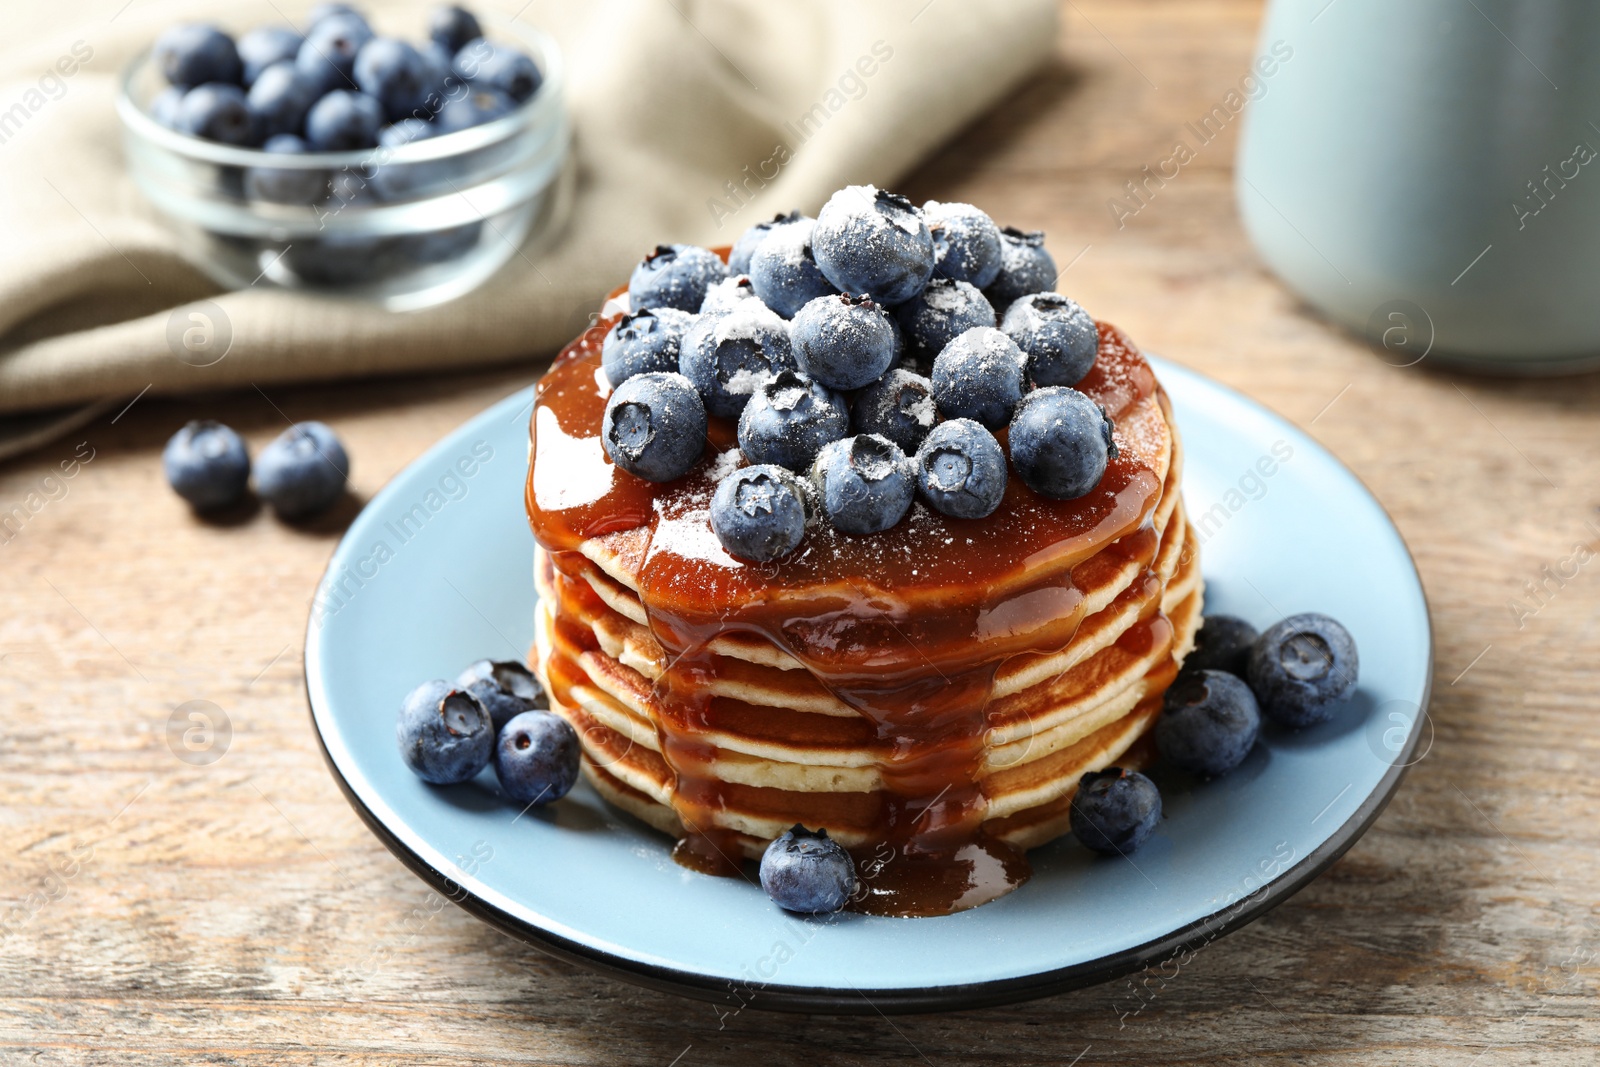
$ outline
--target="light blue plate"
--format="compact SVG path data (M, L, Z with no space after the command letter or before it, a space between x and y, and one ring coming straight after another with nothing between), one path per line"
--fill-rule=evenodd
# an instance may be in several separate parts
M1160 775L1167 818L1132 860L1096 858L1069 838L1033 852L1034 879L995 903L943 918L893 919L845 915L824 922L788 916L745 880L703 877L673 863L668 839L609 809L583 784L550 810L524 814L496 797L491 771L468 785L436 789L415 778L398 757L393 726L401 698L421 680L453 677L474 658L524 658L533 633L532 539L522 506L532 389L506 399L448 436L386 486L357 518L330 561L307 633L306 674L313 721L335 775L355 808L391 850L441 892L485 920L548 951L630 980L729 1005L830 1012L915 1011L1010 1002L1101 981L1196 947L1254 918L1297 890L1336 859L1375 820L1426 736L1431 640L1427 605L1408 551L1384 511L1356 478L1310 438L1253 402L1175 364L1153 361L1174 403L1187 451L1183 490L1200 535L1209 611L1241 615L1263 628L1287 614L1314 609L1342 620L1360 645L1359 694L1333 721L1297 734L1269 731L1241 769L1209 784Z

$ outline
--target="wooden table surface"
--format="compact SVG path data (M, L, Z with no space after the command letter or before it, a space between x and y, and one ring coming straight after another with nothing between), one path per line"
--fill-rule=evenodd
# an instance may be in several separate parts
M1593 1064L1600 1053L1600 780L1595 773L1599 567L1579 565L1599 542L1600 450L1595 449L1600 377L1507 383L1390 365L1312 315L1264 270L1242 235L1232 202L1232 127L1119 230L1105 203L1238 81L1252 58L1259 5L1248 0L1067 0L1059 61L1015 100L957 140L906 184L913 198L972 200L1005 221L1046 229L1060 261L1079 255L1060 287L1140 341L1260 400L1308 430L1350 465L1389 509L1414 552L1433 608L1436 648L1431 747L1374 828L1332 869L1270 915L1210 947L1175 976L1154 974L1001 1010L914 1017L810 1018L744 1011L721 1025L713 1007L628 986L546 958L453 908L429 912L427 890L364 828L328 774L307 721L300 659L308 598L349 511L307 531L256 512L222 528L195 523L161 482L159 448L186 418L212 416L238 427L257 449L290 419L322 418L341 432L354 458L354 489L366 497L445 432L533 377L536 365L485 373L140 403L0 469L0 507L35 499L39 509L0 549L0 783L0 1063L301 1064L1043 1064L1048 1063ZM207 766L180 763L166 741L170 709L192 698L214 701L232 724L226 754Z

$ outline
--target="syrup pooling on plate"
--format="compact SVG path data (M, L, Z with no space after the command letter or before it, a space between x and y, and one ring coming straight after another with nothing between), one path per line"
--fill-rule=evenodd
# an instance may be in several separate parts
M1118 429L1119 454L1094 492L1075 500L1050 500L1011 478L1001 507L985 520L955 520L916 504L909 519L883 534L853 538L822 524L791 557L766 565L745 564L726 554L710 528L707 509L717 479L738 463L733 424L712 418L704 458L692 473L672 483L649 483L611 467L598 436L609 385L600 371L600 347L609 319L567 348L540 383L533 418L533 456L526 501L534 533L550 554L563 595L583 595L579 549L587 539L641 527L649 533L635 582L652 632L667 654L667 667L655 685L659 748L677 783L671 804L688 833L673 854L696 869L736 873L739 852L717 821L728 787L707 769L718 752L704 740L713 710L706 683L718 668L711 641L734 632L758 635L792 655L829 691L860 713L875 735L885 792L872 846L855 849L863 890L855 910L898 915L947 913L994 899L1027 878L1022 851L981 833L986 801L978 781L985 752L986 715L996 672L1010 657L1062 649L1070 642L1086 609L1074 571L1130 560L1145 568L1146 587L1158 539L1151 519L1162 490L1148 444ZM1098 359L1079 387L1116 418L1160 399L1151 369L1118 330L1102 323ZM1171 638L1155 596L1145 618L1121 640L1146 646ZM558 688L567 688L583 670L558 654L550 664ZM578 626L563 630L563 641L582 649L595 641Z

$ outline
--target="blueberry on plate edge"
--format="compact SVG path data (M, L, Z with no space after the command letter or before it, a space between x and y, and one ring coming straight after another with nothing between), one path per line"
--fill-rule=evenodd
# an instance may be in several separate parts
M1347 630L1333 618L1319 613L1300 613L1284 619L1263 632L1250 651L1246 676L1263 712L1270 720L1291 728L1299 728L1325 721L1355 690L1359 673L1359 659L1355 642Z
M1261 718L1257 702L1249 687L1237 677L1222 671L1182 672L1165 693L1163 711L1156 723L1155 740L1162 759L1179 769L1209 778L1228 774L1245 759L1259 736Z
M822 829L812 831L798 824L768 844L760 863L760 881L769 898L783 909L802 914L825 914L839 911L850 901L858 885L853 861L847 852Z
M1125 855L1139 848L1158 825L1162 814L1161 795L1155 784L1143 774L1110 766L1102 771L1085 773L1081 778L1071 806L1070 819L1073 832L1080 842L1093 851L1109 855Z

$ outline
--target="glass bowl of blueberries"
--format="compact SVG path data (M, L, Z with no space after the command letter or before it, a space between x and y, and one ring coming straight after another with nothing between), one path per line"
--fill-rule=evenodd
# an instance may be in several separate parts
M548 35L512 19L488 30L465 8L445 5L427 11L424 40L413 42L380 34L359 10L345 4L319 4L299 26L268 25L234 37L215 25L194 23L171 27L126 69L118 101L129 171L139 189L179 231L191 260L230 289L265 285L364 299L397 311L431 306L461 296L486 280L514 256L528 257L561 225L572 195L561 53Z

